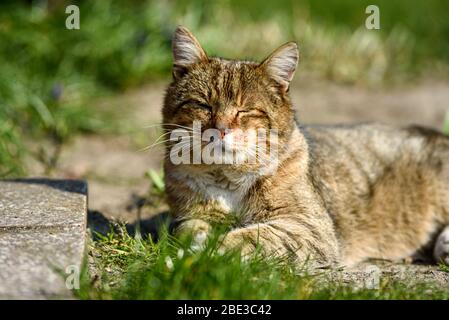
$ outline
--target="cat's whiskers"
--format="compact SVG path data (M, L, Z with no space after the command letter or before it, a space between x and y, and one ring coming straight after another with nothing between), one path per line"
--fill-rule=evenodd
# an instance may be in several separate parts
M266 154L267 146L248 142L235 142L231 145L238 148L231 150L234 152L239 152L244 155L248 158L243 162L249 162L251 158L256 159L256 161L262 164L266 164L273 160L272 157ZM182 141L176 143L176 147L183 152L192 153L194 146L192 142L194 138L193 133L188 135L184 136ZM164 137L173 132L171 131L164 133L157 138L155 142L150 145L146 147L141 149L140 151L147 151L155 147L168 142L175 142L175 139L167 139L159 141ZM167 159L170 155L170 153L166 153L163 158ZM207 141L201 141L201 146ZM275 144L270 145L274 146Z
M271 162L274 159L272 157L266 154L266 150L267 150L266 146L257 145L253 144L248 146L248 144L234 144L236 145L246 147L246 148L239 150L237 150L245 154L247 156L253 157L257 160L262 164L266 164Z
M192 145L190 140L186 141L183 141L177 144L177 148L178 147L184 151L182 152L187 152L189 153L193 151L193 145ZM170 152L166 152L164 156L164 159L170 159L171 155ZM190 148L185 148L185 147L189 147Z
M162 134L152 143L154 144L160 141L161 138L171 133L172 132L166 132Z
M168 135L173 133L174 130L179 130L177 129L173 129L173 130L165 132L158 137L152 144L143 148L139 150L139 152L146 151L156 146L164 143L170 141L174 141L176 140L172 138L161 141L159 140L162 138ZM188 129L181 129L187 131L188 135L187 135L182 138L189 137L190 140L193 137L192 132L193 134L193 129L185 127Z
M159 145L163 144L167 142L172 142L175 140L171 138L169 139L168 139L156 142L150 145L139 150L141 152L146 151ZM192 137L190 136L186 136L182 138L184 138L189 137L187 138L192 139ZM188 142L190 143L190 139Z

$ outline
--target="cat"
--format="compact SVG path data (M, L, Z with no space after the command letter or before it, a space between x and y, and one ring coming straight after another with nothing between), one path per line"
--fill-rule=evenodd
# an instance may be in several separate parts
M449 138L440 132L417 126L397 128L381 124L368 124L321 126L304 126L298 123L288 91L299 60L298 46L293 42L286 43L261 62L230 60L208 56L192 33L180 25L175 31L172 42L173 58L173 80L166 91L162 113L165 132L169 134L180 128L191 130L193 121L200 123L202 130L213 128L219 130L222 143L238 129L276 129L278 133L276 145L278 149L277 165L270 167L270 163L217 164L193 163L174 164L170 157L170 151L175 143L167 142L164 166L167 198L172 215L179 223L177 233L190 233L197 244L205 243L213 225L235 220L233 228L223 236L220 246L220 252L235 248L239 249L243 257L249 257L258 249L266 256L289 257L297 264L307 261L321 265L354 265L370 258L396 260L407 259L428 245L432 245L435 261L449 263ZM245 150L238 146L233 149L234 154L245 154ZM262 172L261 167L268 165L268 170Z

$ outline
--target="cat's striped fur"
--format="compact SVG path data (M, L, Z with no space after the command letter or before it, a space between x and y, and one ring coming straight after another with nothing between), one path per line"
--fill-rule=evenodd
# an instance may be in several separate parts
M288 93L288 88L298 61L298 48L293 42L282 46L262 63L229 60L208 57L197 41L187 29L178 26L173 41L174 63L174 79L167 90L163 111L164 122L191 127L193 120L200 120L204 128L224 127L229 128L275 128L279 130L280 164L270 175L261 175L256 165L174 165L167 155L165 163L166 188L171 212L180 222L179 230L192 232L198 241L204 241L212 224L230 221L229 217L238 215L236 226L223 238L222 249L240 246L244 255L249 255L259 243L266 255L290 255L299 263L310 260L320 264L338 263L353 264L368 258L399 259L410 257L420 249L432 243L445 226L449 225L449 139L441 133L420 127L396 128L378 124L365 124L349 126L301 126L297 123ZM449 229L445 230L435 249L436 258L449 262Z

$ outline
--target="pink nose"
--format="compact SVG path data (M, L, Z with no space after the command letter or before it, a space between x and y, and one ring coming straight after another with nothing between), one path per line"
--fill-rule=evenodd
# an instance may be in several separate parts
M225 137L226 133L226 129L219 129L220 134L220 138L223 139Z

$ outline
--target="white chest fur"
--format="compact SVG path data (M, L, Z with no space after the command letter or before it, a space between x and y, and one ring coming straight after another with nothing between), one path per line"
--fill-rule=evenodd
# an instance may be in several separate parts
M233 191L225 189L214 187L216 186L210 186L202 192L211 200L216 202L224 212L236 212L241 208L243 195L237 191L233 190Z
M243 205L243 201L248 191L257 179L255 174L228 173L220 172L210 172L210 173L192 176L188 181L189 186L195 191L198 191L208 199L217 203L223 211L236 213L242 210Z

